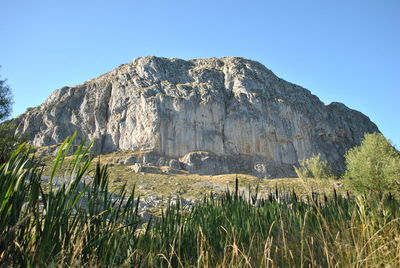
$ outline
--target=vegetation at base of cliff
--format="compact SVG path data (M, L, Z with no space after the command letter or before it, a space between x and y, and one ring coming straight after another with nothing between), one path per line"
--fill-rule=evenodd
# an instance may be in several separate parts
M12 110L13 98L12 94L11 89L7 84L7 79L1 80L1 75L0 77L0 121L4 120L5 119L10 115Z
M302 199L294 192L281 192L277 190L261 198L256 191L248 195L240 192L238 186L233 192L228 190L221 196L209 195L190 210L183 210L180 203L170 204L163 212L160 218L154 218L145 224L140 218L135 191L122 186L118 194L109 194L109 180L107 166L96 164L92 173L92 182L87 184L84 178L92 166L93 159L87 157L88 148L82 145L76 149L72 161L65 162L65 156L72 146L73 138L63 143L55 158L47 189L42 188L41 175L42 169L30 155L27 146L21 146L13 153L8 161L0 166L0 266L24 267L28 266L41 267L97 266L118 267L122 266L161 267L304 267L312 266L323 267L355 267L400 266L400 202L392 195L386 195L380 199L366 199L360 196L322 195L312 194ZM67 163L64 176L71 179L67 185L56 185L56 174Z
M202 175L183 172L180 174L173 174L163 173L160 167L151 167L159 171L154 173L144 172L133 172L132 167L120 164L118 159L124 159L133 153L129 151L126 152L120 151L96 158L102 165L108 165L109 177L109 191L117 193L124 184L130 189L136 184L136 193L142 196L156 196L160 198L167 198L179 192L181 197L199 199L203 198L205 194L212 192L219 194L224 192L226 188L233 189L235 186L235 180L236 174L206 175ZM322 179L306 178L308 179L297 178L261 179L247 174L237 174L240 181L240 191L248 191L249 184L254 189L258 184L259 194L267 194L277 188L281 192L296 190L296 194L300 196L305 196L311 192L325 193L331 196L333 186L340 195L346 194L348 189L345 185L335 186L337 181L333 179ZM49 176L51 173L54 156L51 155L39 158L44 164L43 175ZM56 174L63 175L69 165L64 165ZM64 161L66 163L73 161L73 156L67 156ZM94 170L95 163L92 164L88 171ZM92 177L92 171L87 174Z
M15 120L8 120L1 123L0 124L0 164L6 162L9 158L12 152L18 148L18 146L24 142L24 137L17 136L14 134L17 127L17 126L14 121Z
M330 166L328 162L327 161L323 161L320 159L320 155L319 154L310 158L306 159L300 161L300 166L298 167L294 166L295 171L298 177L301 178L305 179L309 178L326 179L330 179L334 178L334 175Z
M17 127L14 120L2 121L8 118L12 111L13 97L11 89L7 84L7 80L0 80L0 164L5 162L9 158L11 153L23 142L23 137L18 137L14 134Z
M394 192L396 193L400 193L400 152L396 150L389 140L387 140L381 133L373 133L371 134L365 134L362 144L351 149L345 155L347 169L343 177L348 185L356 192L364 195L377 197Z

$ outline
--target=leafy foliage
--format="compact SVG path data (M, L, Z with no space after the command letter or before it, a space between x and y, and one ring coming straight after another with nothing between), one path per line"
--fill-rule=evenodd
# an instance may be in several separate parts
M14 135L16 127L15 123L11 120L4 122L0 123L0 164L4 162L8 159L10 155L18 146L18 145L22 143L22 139L19 137L15 137ZM12 100L12 95L11 88L6 84L7 80L0 80L0 121L4 120L11 114L13 101Z
M7 80L1 80L0 78L0 121L8 117L11 113L13 101L12 100L12 95L11 88L6 84Z
M333 177L333 174L330 166L328 162L326 161L321 161L320 156L319 154L315 156L301 161L300 162L300 166L298 167L294 167L295 171L299 178L315 178L324 179Z
M381 196L390 192L400 192L400 154L382 134L379 133L365 134L365 135L361 145L353 148L348 151L345 156L346 162L346 170L344 177L355 192L368 195Z
M3 163L8 160L12 152L16 150L20 144L22 144L25 138L21 136L17 136L14 134L17 126L13 120L9 120L4 122L0 123L0 164Z

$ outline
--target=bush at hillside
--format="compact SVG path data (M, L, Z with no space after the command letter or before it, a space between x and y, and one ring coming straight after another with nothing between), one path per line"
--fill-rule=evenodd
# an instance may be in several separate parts
M20 144L24 141L23 137L16 136L14 133L15 133L16 125L13 120L9 120L4 122L0 123L0 164L6 162L10 156L13 151L17 149Z
M12 110L13 99L11 89L7 84L7 80L1 80L0 78L0 121L4 120L5 119L11 114Z
M382 134L378 133L365 134L365 135L361 145L349 150L345 155L346 163L346 170L344 177L355 192L361 194L380 196L390 193L400 193L400 154Z
M320 155L319 154L315 156L301 161L300 162L300 167L294 167L296 173L299 178L317 178L322 179L329 178L333 177L333 172L332 174L331 168L328 162L327 161L323 161L320 159Z

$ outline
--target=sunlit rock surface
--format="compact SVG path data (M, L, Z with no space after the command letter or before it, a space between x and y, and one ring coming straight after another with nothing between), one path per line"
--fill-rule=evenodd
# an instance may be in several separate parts
M18 134L26 134L33 145L42 146L59 143L77 131L77 143L84 139L95 140L93 153L107 153L121 149L136 151L153 151L161 158L178 160L181 164L173 163L191 172L206 174L230 173L234 172L255 174L260 177L278 177L294 175L292 166L297 164L299 160L320 154L322 159L327 160L337 169L343 168L343 155L349 148L359 144L365 132L378 132L377 127L366 116L339 103L326 105L304 88L280 79L260 63L242 58L232 57L186 60L155 57L141 57L108 73L77 86L58 89L40 106L29 110L18 118Z

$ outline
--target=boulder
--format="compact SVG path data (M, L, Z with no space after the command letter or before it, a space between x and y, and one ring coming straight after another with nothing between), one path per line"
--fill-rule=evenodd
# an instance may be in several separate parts
M137 173L141 172L143 168L141 164L137 163L135 163L132 168L132 170L136 173Z
M136 163L137 161L137 160L136 156L132 155L129 156L125 159L123 164L126 165L132 165Z
M168 166L173 169L178 169L178 170L182 168L181 165L181 164L178 160L174 159L171 159L169 162Z

